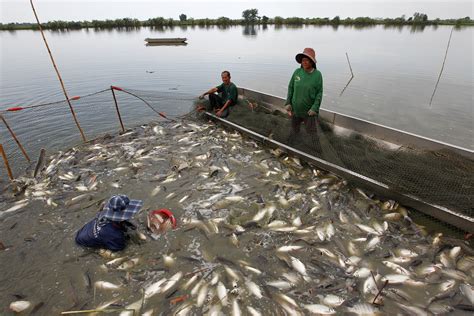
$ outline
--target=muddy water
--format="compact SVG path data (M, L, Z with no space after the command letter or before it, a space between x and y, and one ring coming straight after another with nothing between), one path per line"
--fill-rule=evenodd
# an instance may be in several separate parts
M463 314L472 304L474 253L460 241L429 236L396 204L371 199L342 180L317 170L281 153L264 149L253 141L210 124L185 122L142 126L121 136L103 137L93 142L52 156L37 180L24 178L19 181L20 187L28 184L23 194L14 198L8 191L0 201L0 240L7 249L0 251L0 313L10 315L8 306L12 301L27 300L32 304L23 314L53 315L72 310L94 309L112 302L108 308L132 308L155 315L212 313L243 314L259 311L262 315L309 314L311 309L326 313L449 313ZM113 258L105 258L97 252L75 246L74 239L76 231L95 216L101 202L117 192L144 201L144 209L135 217L140 231L148 235L145 242L133 237L125 250L116 254L119 258L138 259L138 263L126 270L120 270L118 265L104 265ZM146 229L146 211L160 208L170 208L178 219L178 228L154 240ZM144 289L163 278L167 278L156 295L144 295ZM120 285L119 290L106 290L93 286L98 280ZM378 305L371 304L387 278L389 282L377 301ZM19 200L25 200L23 208L6 213ZM217 287L222 283L226 290L219 300ZM283 246L295 246L292 251L276 250ZM184 286L193 276L198 276L188 288ZM172 263L165 262L164 255L173 257ZM369 271L375 275L376 286Z

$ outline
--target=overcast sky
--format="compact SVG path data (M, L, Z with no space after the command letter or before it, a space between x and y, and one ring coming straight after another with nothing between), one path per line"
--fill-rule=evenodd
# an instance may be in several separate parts
M473 17L473 1L459 0L440 1L418 0L414 1L404 0L298 0L294 1L282 0L206 0L176 0L172 1L160 0L143 0L131 1L103 0L98 1L84 0L80 1L76 0L34 0L37 11L41 21L45 22L53 20L72 20L113 19L127 17L143 20L153 17L163 16L161 17L178 19L179 14L184 13L189 17L200 18L216 18L222 16L233 18L240 18L243 10L251 8L257 8L260 15L290 17L333 17L338 15L342 18L363 16L376 17L397 17L403 15L412 16L414 12L421 12L427 14L430 19L437 18L458 18L468 16ZM0 0L0 22L34 22L34 17L28 0Z

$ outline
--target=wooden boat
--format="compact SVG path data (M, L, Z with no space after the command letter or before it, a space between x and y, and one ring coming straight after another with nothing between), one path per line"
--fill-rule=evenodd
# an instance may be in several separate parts
M321 169L326 170L347 179L356 184L375 193L381 197L397 201L401 204L422 212L468 232L474 232L474 217L470 214L459 212L444 206L428 202L412 194L402 193L395 191L388 185L364 175L354 172L329 161L324 160L260 134L228 120L218 117L211 113L205 114L224 124L272 147L279 147L307 161ZM429 151L449 150L467 160L474 160L474 151L472 150L449 144L418 135L406 132L325 109L320 109L320 118L331 125L335 133L339 132L343 134L354 133L383 143L385 147L390 146L394 148L406 147ZM284 112L285 99L275 96L244 88L239 88L239 96L256 101L272 111L276 110ZM455 188L446 188L446 190L455 190ZM454 197L456 192L452 192Z
M181 44L186 42L187 38L145 38L145 41L150 44Z

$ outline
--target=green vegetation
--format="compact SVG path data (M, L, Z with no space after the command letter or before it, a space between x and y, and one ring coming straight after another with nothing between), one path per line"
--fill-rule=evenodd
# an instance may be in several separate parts
M426 14L417 12L411 17L406 18L405 15L395 18L376 19L368 17L347 18L341 19L338 15L331 19L329 17L319 18L307 18L291 17L285 18L277 16L272 19L266 16L259 17L257 9L248 9L242 12L242 19L231 19L227 17L220 17L216 19L200 19L188 18L186 14L179 15L179 20L175 20L171 18L156 17L143 21L136 19L127 18L111 20L73 21L52 21L42 24L43 29L60 30L88 28L101 29L124 28L154 27L158 28L178 26L194 26L205 27L213 25L222 26L263 24L261 25L273 24L277 26L286 25L330 25L334 26L343 25L349 25L359 27L375 25L397 26L406 25L410 25L416 27L420 26L435 25L474 26L474 21L469 16L458 19L438 19L430 20ZM39 29L35 23L10 23L4 24L0 23L0 30L4 30Z

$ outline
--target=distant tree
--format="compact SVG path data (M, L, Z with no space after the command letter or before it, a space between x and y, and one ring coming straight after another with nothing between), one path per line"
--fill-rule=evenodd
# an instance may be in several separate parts
M224 17L220 17L216 20L216 24L218 25L222 25L226 26L231 24L231 22L230 18Z
M187 18L186 14L181 14L179 15L179 19L181 22L185 22L187 19Z
M269 18L268 17L264 15L263 17L262 15L261 21L263 24L267 24L269 20Z
M245 23L255 23L258 19L258 9L247 9L242 12L242 16Z
M282 25L284 22L284 18L279 16L275 16L277 17L274 17L274 24L278 25Z
M340 18L339 16L335 16L331 21L331 23L335 24L339 24L340 22Z
M414 24L419 23L426 23L428 20L428 16L426 14L415 12L412 20Z

